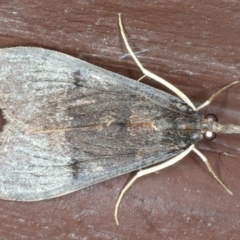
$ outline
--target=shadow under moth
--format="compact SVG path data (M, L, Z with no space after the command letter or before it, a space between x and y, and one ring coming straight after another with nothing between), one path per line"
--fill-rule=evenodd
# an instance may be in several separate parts
M122 191L115 208L115 218L117 223L117 212L119 204L124 193L137 178L167 167L182 159L191 151L195 151L206 164L209 170L220 184L230 193L227 188L215 174L206 158L193 145L205 137L212 137L216 132L225 133L235 133L240 130L237 126L220 124L211 117L205 118L198 110L207 105L222 91L236 82L230 84L216 93L205 103L196 109L193 104L182 92L163 79L143 68L129 46L122 27L120 16L119 21L122 35L129 52L143 72L144 76L148 76L160 82L173 91L179 97L176 97L159 90L95 66L83 61L59 52L33 47L14 47L0 50L0 108L3 113L6 123L0 136L0 198L8 200L27 201L37 201L61 196L105 180L127 173L141 169L137 174ZM155 167L145 168L157 163L161 163Z

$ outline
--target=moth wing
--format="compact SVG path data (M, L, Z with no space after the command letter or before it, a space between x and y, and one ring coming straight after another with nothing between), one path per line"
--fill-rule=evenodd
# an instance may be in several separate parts
M178 154L188 147L194 140L190 140L186 134L179 134L177 141L173 132L156 131L155 123L156 119L164 127L177 116L190 116L194 118L196 113L181 100L168 94L97 67L85 62L58 52L38 48L24 47L19 47L0 50L0 106L7 122L0 136L0 197L6 199L29 201L34 201L51 198L66 194L101 181L115 177L168 159Z

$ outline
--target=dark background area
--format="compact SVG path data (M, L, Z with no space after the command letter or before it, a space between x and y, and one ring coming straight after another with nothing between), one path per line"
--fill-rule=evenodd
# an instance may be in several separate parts
M134 51L149 49L138 56L144 67L167 80L183 91L198 106L226 84L239 79L240 65L240 1L204 1L191 0L183 1L170 1L166 0L146 1L81 0L25 1L9 0L11 1L0 1L0 47L35 46L63 52L125 76L136 79L143 75L130 57L121 58L127 51L120 36L117 14L121 12L128 39ZM114 207L120 192L133 174L128 174L55 199L32 203L25 203L0 200L0 239L124 239L239 239L240 231L240 163L238 159L240 147L238 135L221 135L211 142L204 141L198 144L198 148L205 154L222 180L232 191L234 195L230 196L214 179L198 156L192 153L176 165L157 173L139 179L126 194L120 206L119 213L120 226L116 226L113 215ZM216 114L220 122L240 124L239 84L222 93L212 104L200 112ZM169 92L166 88L149 79L143 79L144 83Z

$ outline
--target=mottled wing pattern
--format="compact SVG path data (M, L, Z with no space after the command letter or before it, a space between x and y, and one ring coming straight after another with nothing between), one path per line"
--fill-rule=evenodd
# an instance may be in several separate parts
M7 123L0 137L0 198L7 199L29 201L35 201L63 195L104 180L166 160L180 153L194 142L198 140L198 136L189 138L191 131L178 131L174 130L177 121L184 121L189 118L195 122L199 114L194 112L181 100L168 94L102 69L67 55L53 51L28 47L18 47L0 50L0 108L3 112ZM166 125L173 130L166 131ZM160 127L156 131L156 121Z

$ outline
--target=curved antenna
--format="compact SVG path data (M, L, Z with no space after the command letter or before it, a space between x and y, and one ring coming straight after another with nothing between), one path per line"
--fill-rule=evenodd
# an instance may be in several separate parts
M143 74L149 77L162 84L168 88L172 91L178 96L185 102L194 110L196 111L196 108L192 102L184 93L168 82L162 78L156 75L144 68L137 58L135 54L133 52L129 44L124 31L121 19L121 15L119 12L119 24L121 32L122 37L124 41L126 47L128 51L131 55L134 60L140 69L142 70Z

